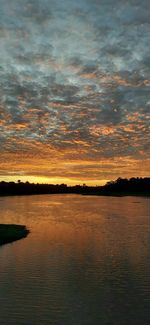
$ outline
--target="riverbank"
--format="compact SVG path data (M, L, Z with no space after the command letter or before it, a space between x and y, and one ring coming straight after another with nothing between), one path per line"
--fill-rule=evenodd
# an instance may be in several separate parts
M92 193L85 193L81 195L99 196L115 197L127 197L125 196L145 197L150 198L150 193L132 192L123 192L119 193L115 192L108 192L96 193L90 192Z
M29 230L23 225L5 224L0 224L0 245L2 245L13 242L14 241L24 238L29 234Z
M105 186L87 186L86 184L80 185L69 186L66 184L36 184L27 182L25 183L18 181L18 183L10 182L6 182L4 181L0 182L0 196L16 196L14 195L21 196L26 195L59 194L81 194L85 195L118 196L150 196L150 178L140 178L136 178L126 179L118 178L117 180L108 182Z

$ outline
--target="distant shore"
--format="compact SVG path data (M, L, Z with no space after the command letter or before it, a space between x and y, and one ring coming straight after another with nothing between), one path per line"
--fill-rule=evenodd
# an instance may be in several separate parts
M121 193L113 192L107 192L95 193L91 192L91 193L86 194L88 193L81 194L83 195L98 196L107 196L120 197L131 196L146 197L150 197L150 192L146 193L148 192L119 192Z
M107 182L107 184L103 186L87 186L86 184L80 185L69 186L66 184L56 184L58 185L50 184L36 184L27 182L25 183L18 181L17 183L11 182L6 182L4 181L0 182L0 196L28 195L49 194L77 194L86 195L109 196L145 196L150 197L150 178L133 178L127 179L119 178L114 181Z
M6 244L19 240L26 237L29 233L29 230L25 227L27 226L22 225L8 224L0 224L0 246Z
M69 191L67 192L56 192L48 193L50 192L42 193L18 193L4 194L0 194L0 197L6 197L23 196L27 196L44 195L64 195L68 194L72 195L74 194L86 196L98 196L121 197L131 196L144 197L150 198L150 193L141 193L137 192L137 193L130 192L126 193L128 192L123 193L105 192L97 193L99 192L73 192Z

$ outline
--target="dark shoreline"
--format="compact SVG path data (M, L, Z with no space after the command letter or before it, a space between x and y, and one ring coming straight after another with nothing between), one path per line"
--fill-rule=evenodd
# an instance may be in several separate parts
M26 237L29 233L29 230L25 227L27 226L22 225L8 224L0 224L0 246L6 244L11 243L15 241L19 240Z
M21 193L1 194L0 192L0 198L2 197L6 197L23 196L28 196L45 195L68 195L68 194L72 195L76 194L74 195L92 196L99 196L116 197L127 197L125 196L145 197L150 198L150 193L137 193L129 192L117 193L111 192L113 193L105 192L100 192L102 193L95 192L97 193L89 192L74 192L69 191L67 192L51 192L53 193L48 192L42 193L43 192L35 193Z
M20 196L25 195L30 195L53 194L77 194L86 195L109 196L145 196L150 197L150 178L136 178L126 179L118 178L117 180L108 182L105 186L87 186L86 184L80 185L69 186L66 184L56 184L58 185L50 184L36 184L27 182L25 183L18 181L18 183L10 182L3 182L5 181L0 182L0 196L12 196L16 195Z
M119 193L121 194L115 193L106 193L96 194L95 193L81 194L87 196L87 195L94 196L100 196L115 197L125 197L129 196L138 197L145 197L150 198L150 193L132 193L128 192L130 193Z

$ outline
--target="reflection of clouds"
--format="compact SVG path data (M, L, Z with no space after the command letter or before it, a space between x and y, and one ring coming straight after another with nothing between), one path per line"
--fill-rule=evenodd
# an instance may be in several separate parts
M102 1L100 6L99 1L83 0L75 2L65 1L34 1L22 0L18 2L14 0L10 3L6 0L1 0L0 27L1 48L0 55L0 114L1 150L13 153L22 151L22 154L36 155L37 147L40 151L40 157L46 157L44 164L47 164L47 149L50 157L55 153L56 159L68 159L73 158L85 161L89 159L107 159L121 156L123 160L127 157L133 159L145 159L148 155L148 137L150 92L149 67L149 32L148 25L150 12L147 7L147 0L141 3L114 0ZM31 171L30 162L28 167Z

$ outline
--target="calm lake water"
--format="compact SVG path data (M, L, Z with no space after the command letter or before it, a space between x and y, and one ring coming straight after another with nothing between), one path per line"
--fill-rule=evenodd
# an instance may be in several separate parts
M28 237L19 241L0 247L0 325L47 325L51 324L66 325L95 325L99 324L130 325L150 325L150 319L150 199L140 197L105 197L70 195L40 195L40 196L8 197L0 198L0 223L10 223L25 224L31 231Z

